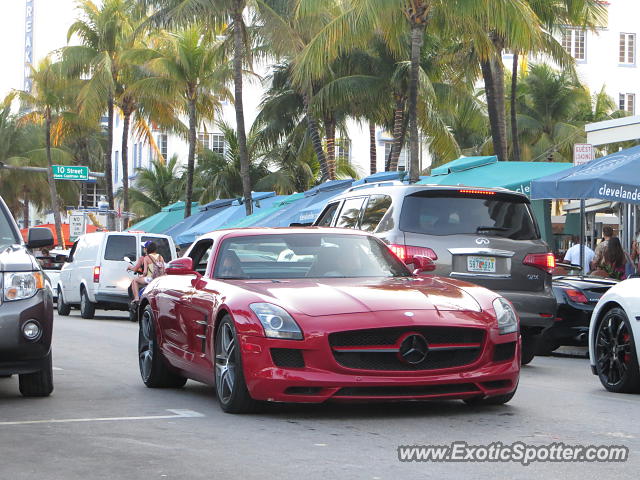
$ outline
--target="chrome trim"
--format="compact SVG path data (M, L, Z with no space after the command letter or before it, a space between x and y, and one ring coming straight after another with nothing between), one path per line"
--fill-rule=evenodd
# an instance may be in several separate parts
M383 348L347 348L333 347L333 352L346 353L399 353L399 347L395 347Z
M435 347L429 347L429 351L444 351L465 350L477 350L481 348L481 344L477 345L469 346L457 346Z
M475 278L511 278L511 274L500 274L482 273L460 272L451 272L450 276L457 276Z
M515 252L511 251L495 249L487 248L451 248L447 250L453 255L486 255L500 257L505 257L510 258L514 256Z
M201 321L196 321L195 323L199 325L205 326L209 326L208 325L206 321L199 320Z

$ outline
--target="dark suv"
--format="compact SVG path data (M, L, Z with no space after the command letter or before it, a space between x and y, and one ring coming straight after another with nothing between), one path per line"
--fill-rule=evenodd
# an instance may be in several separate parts
M38 248L52 245L54 241L51 231L45 228L29 228L27 243L24 247L19 229L3 201L0 197L0 377L8 377L14 374L19 374L19 391L25 396L47 396L53 391L53 382L51 356L51 344L53 321L53 309L52 290L38 262L28 249Z
M455 186L409 185L382 182L354 187L331 199L314 223L317 226L326 226L356 228L371 232L386 242L402 260L410 265L414 256L426 256L432 259L436 266L435 274L465 280L497 291L513 303L520 315L522 342L522 364L530 363L534 355L538 334L553 323L557 304L551 286L551 274L555 265L554 258L541 236L527 196L500 188L491 189Z

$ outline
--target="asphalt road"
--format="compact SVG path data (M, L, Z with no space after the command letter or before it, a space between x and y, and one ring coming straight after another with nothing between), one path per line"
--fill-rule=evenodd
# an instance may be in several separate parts
M11 479L226 479L313 479L339 478L370 479L473 478L493 479L548 478L581 479L635 476L640 466L640 396L608 394L590 372L586 360L577 356L538 358L524 368L516 397L507 406L472 408L459 401L413 404L295 406L274 405L261 414L237 416L225 414L219 409L213 389L191 381L181 390L149 390L140 381L137 363L137 325L101 311L95 320L82 320L75 310L70 317L56 319L54 345L55 392L46 399L24 399L19 396L16 377L0 380L0 480ZM396 450L399 445L444 444L462 440L472 444L523 442L536 445L562 442L566 444L625 445L632 451L627 463L538 463L526 466L515 463L399 463Z

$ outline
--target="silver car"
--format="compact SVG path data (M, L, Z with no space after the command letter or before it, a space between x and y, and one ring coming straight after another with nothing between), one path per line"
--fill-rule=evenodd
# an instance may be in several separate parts
M533 358L538 337L541 331L552 324L555 316L556 302L551 286L555 260L547 245L542 239L528 199L525 195L499 188L480 188L456 186L410 185L382 182L357 186L331 199L314 223L315 226L324 226L356 228L372 232L388 244L402 260L410 265L414 256L426 256L432 259L436 266L435 274L465 280L494 290L510 300L517 309L521 319L522 351L522 364L529 363Z

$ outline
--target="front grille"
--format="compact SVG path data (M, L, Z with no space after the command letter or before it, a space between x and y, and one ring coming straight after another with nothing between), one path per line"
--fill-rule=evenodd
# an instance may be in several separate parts
M271 348L271 353L272 359L275 365L280 367L297 368L301 368L305 366L305 365L301 350L297 349L277 348Z
M412 326L350 331L329 334L329 342L336 360L339 364L348 368L368 370L391 371L421 371L464 366L472 363L479 358L484 340L484 330L476 328L458 327L416 327ZM400 355L400 345L404 338L413 333L423 336L426 341L427 351L424 359L414 364L410 363Z
M403 396L412 397L417 396L438 395L468 393L476 393L480 391L476 385L472 383L462 383L458 384L427 385L417 386L396 386L366 387L345 387L340 389L334 396L352 397L365 396L376 396L380 397L387 396Z
M510 343L497 344L494 351L493 360L495 362L502 362L512 360L515 354L516 342L508 342Z

